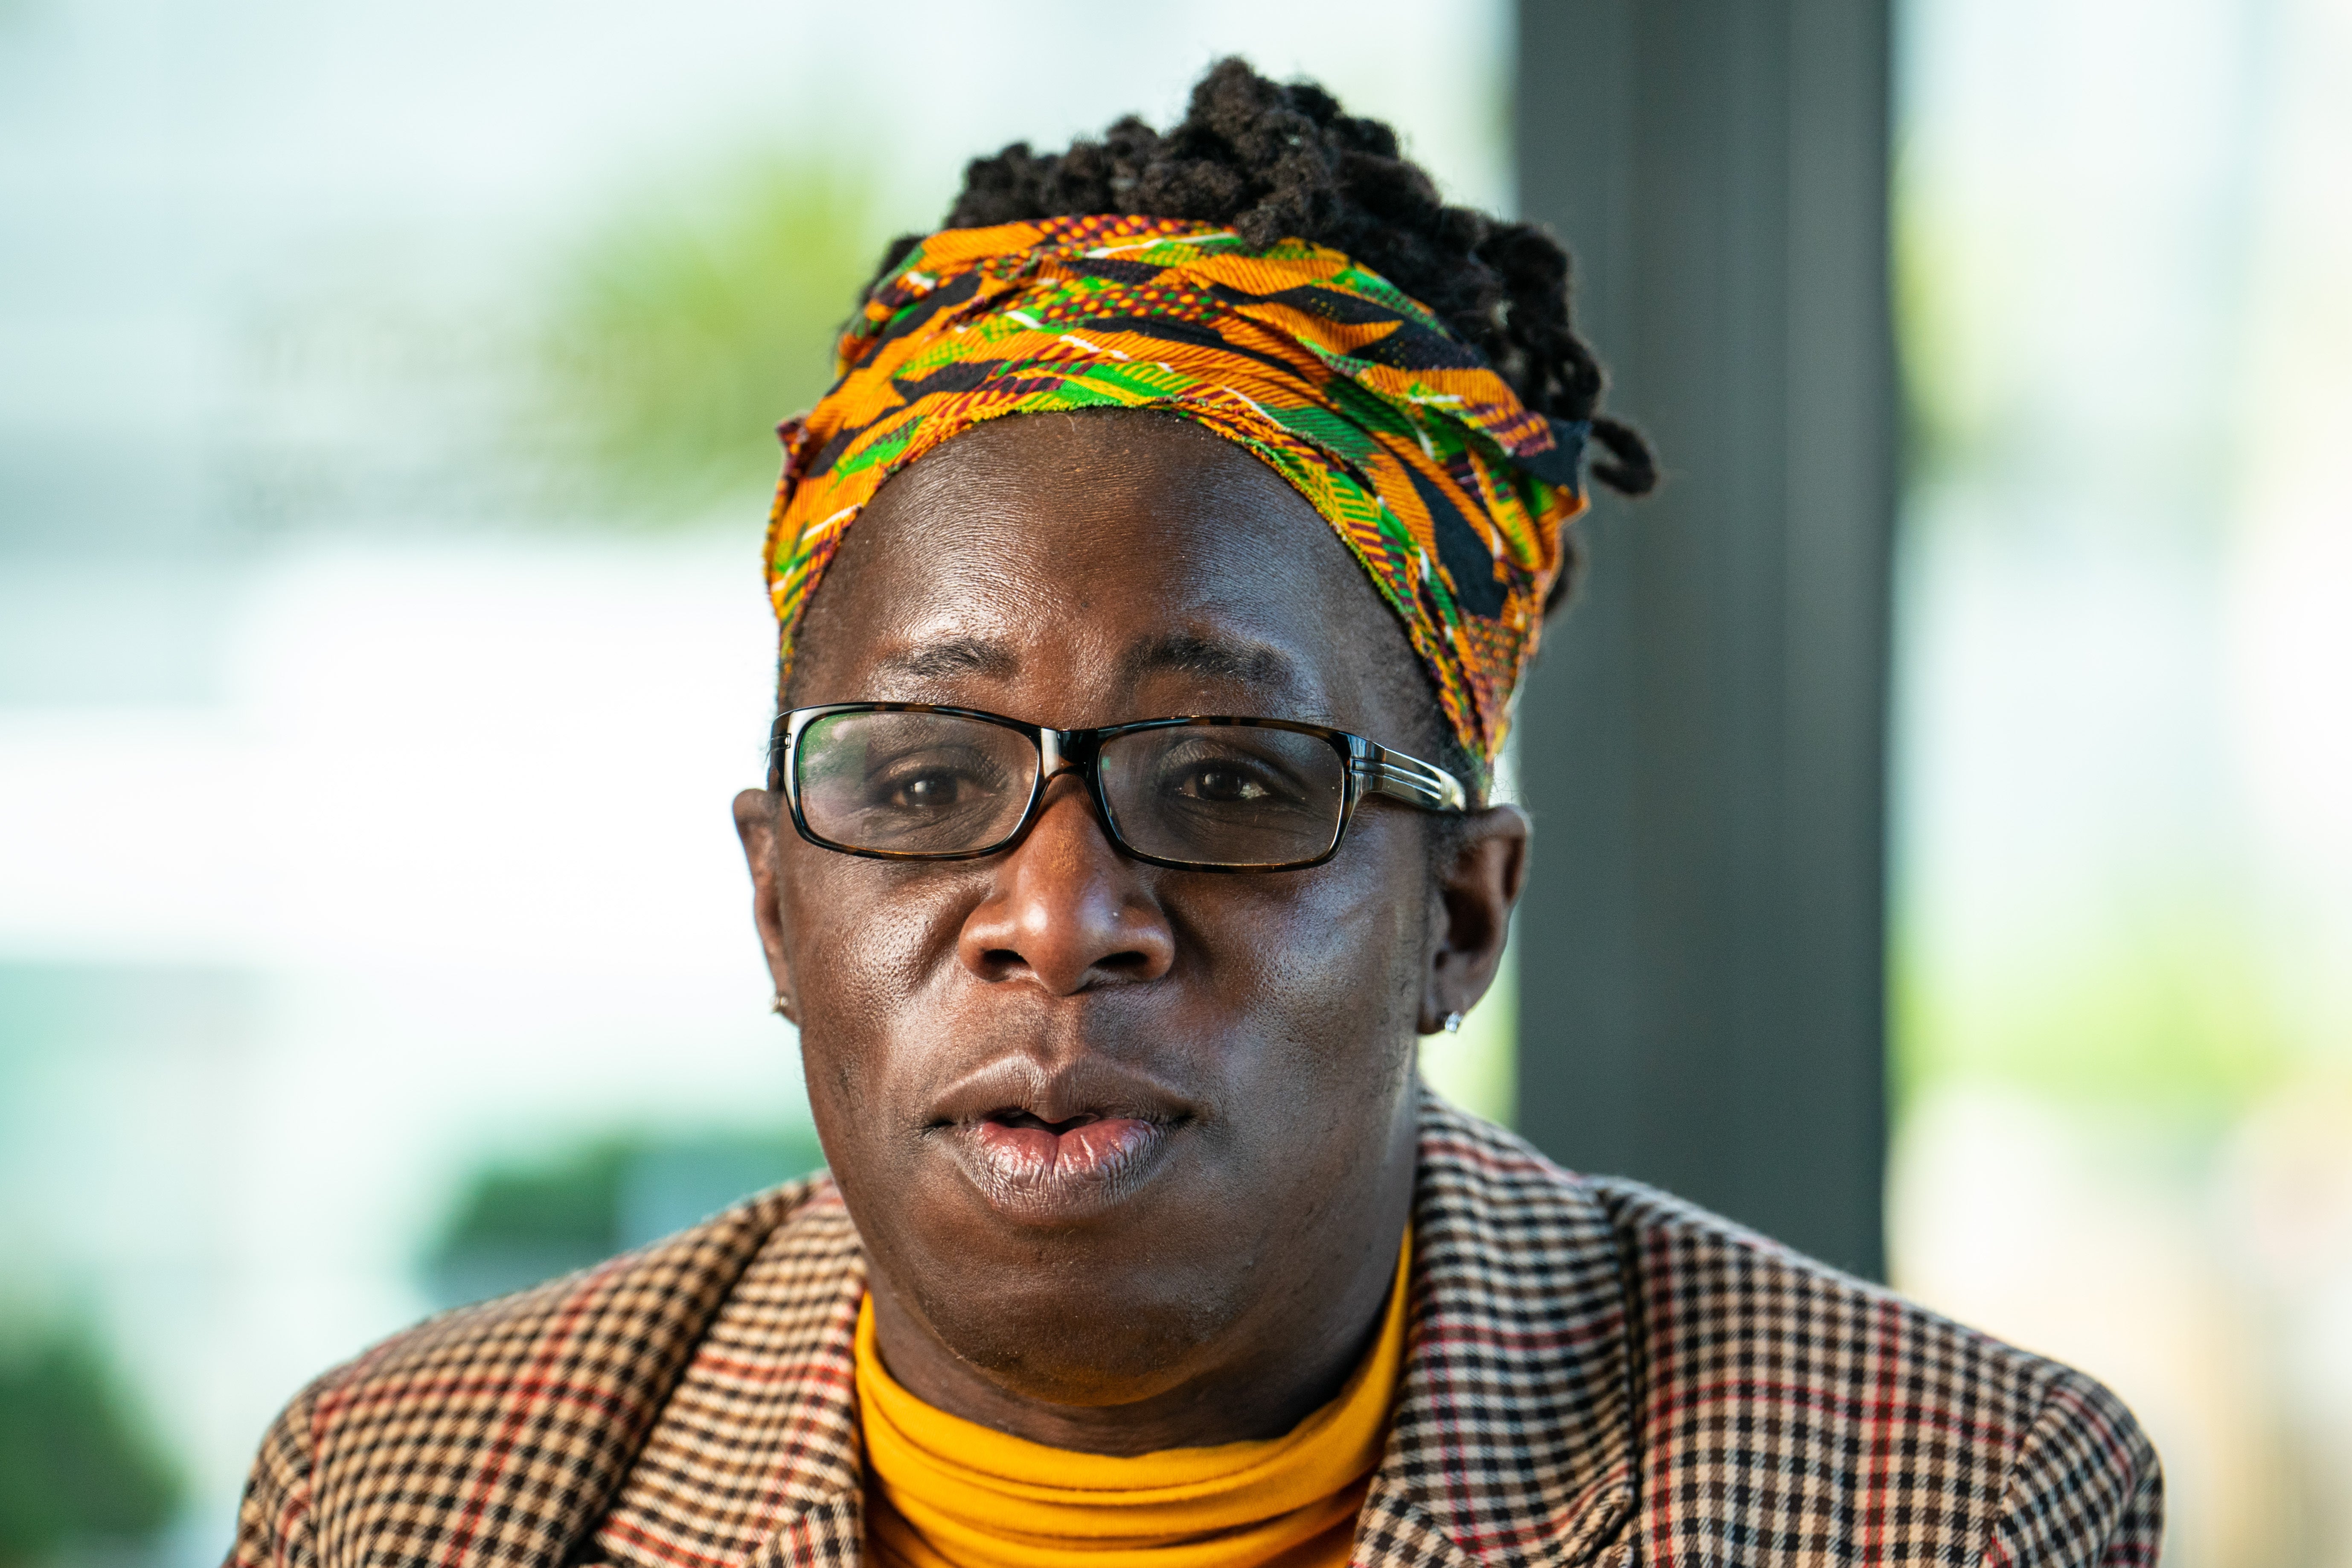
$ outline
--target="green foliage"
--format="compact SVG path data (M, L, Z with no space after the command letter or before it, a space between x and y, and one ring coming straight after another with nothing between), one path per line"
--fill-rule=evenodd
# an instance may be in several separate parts
M2057 1100L2140 1110L2217 1129L2279 1084L2296 1056L2294 1026L2281 1014L2260 941L2216 901L2158 899L2067 938L1931 969L1918 941L1900 941L1895 970L1895 1072L1898 1099L1937 1081L2000 1082Z
M494 1163L469 1180L422 1267L433 1294L443 1305L455 1305L529 1287L680 1229L743 1195L820 1167L824 1159L813 1133L798 1129L774 1134L731 1132L609 1135L562 1149L536 1161Z
M617 1250L617 1208L624 1171L634 1152L628 1142L608 1140L569 1150L537 1163L492 1166L473 1178L438 1250L536 1246L562 1247L593 1260Z
M96 1340L80 1325L56 1325L0 1339L0 1568L45 1563L75 1542L133 1540L152 1535L168 1523L181 1502L182 1481L144 1425Z
M883 247L867 182L831 160L772 159L747 163L699 187L671 193L608 222L563 262L551 290L521 433L525 443L550 468L550 492L559 506L607 518L646 521L691 521L716 507L754 506L777 476L776 424L812 404L831 381L833 345Z

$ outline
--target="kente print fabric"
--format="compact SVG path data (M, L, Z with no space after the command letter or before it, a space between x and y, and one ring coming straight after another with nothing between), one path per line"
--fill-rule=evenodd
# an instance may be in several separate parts
M1538 645L1544 597L1562 565L1561 528L1586 507L1577 474L1586 428L1529 411L1482 356L1450 335L1427 310L1339 251L1295 240L1255 250L1227 230L1174 219L1115 216L1059 218L933 234L877 287L838 345L837 383L813 412L781 427L787 456L766 542L767 577L780 631L780 675L788 675L800 616L843 534L888 475L980 421L1014 414L1108 407L1166 408L1244 446L1283 475L1326 519L1402 619L1454 731L1472 755L1491 764L1506 737L1513 693Z

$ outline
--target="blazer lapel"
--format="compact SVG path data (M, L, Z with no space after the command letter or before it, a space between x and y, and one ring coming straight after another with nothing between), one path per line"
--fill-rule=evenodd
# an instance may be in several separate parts
M321 1568L558 1568L596 1524L692 1352L749 1262L810 1191L801 1183L755 1198L681 1236L517 1297L451 1313L390 1341L320 1383L308 1425L313 1436L310 1507Z
M1632 1511L1638 1483L1638 1450L1632 1427L1636 1372L1612 1226L1582 1185L1517 1138L1424 1095L1416 1198L1412 1326L1397 1415L1358 1529L1356 1565L1494 1563L1564 1568L1590 1560L1612 1539Z
M631 1469L619 1500L596 1532L596 1543L609 1562L635 1568L726 1568L856 1563L862 1533L862 1457L854 1384L854 1328L866 1281L862 1248L837 1191L827 1178L747 1268L698 1346Z

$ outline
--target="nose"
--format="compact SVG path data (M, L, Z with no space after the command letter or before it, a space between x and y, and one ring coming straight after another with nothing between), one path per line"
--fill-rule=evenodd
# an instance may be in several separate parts
M1174 933L1139 863L1121 856L1109 841L1083 784L1070 773L1050 781L1044 808L1025 837L1003 857L988 894L966 919L957 943L959 959L969 972L987 982L1027 980L1055 995L1067 995L1104 986L1153 980L1168 973L1174 960Z

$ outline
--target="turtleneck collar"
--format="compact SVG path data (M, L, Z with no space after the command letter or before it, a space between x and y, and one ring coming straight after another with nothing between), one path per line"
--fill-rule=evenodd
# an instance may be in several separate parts
M1317 1568L1346 1563L1371 1476L1380 1464L1404 1360L1412 1239L1408 1229L1377 1338L1338 1396L1280 1437L1118 1458L1035 1444L947 1414L921 1401L894 1381L877 1354L870 1298L860 1309L855 1348L856 1391L867 1458L868 1547L883 1568Z

